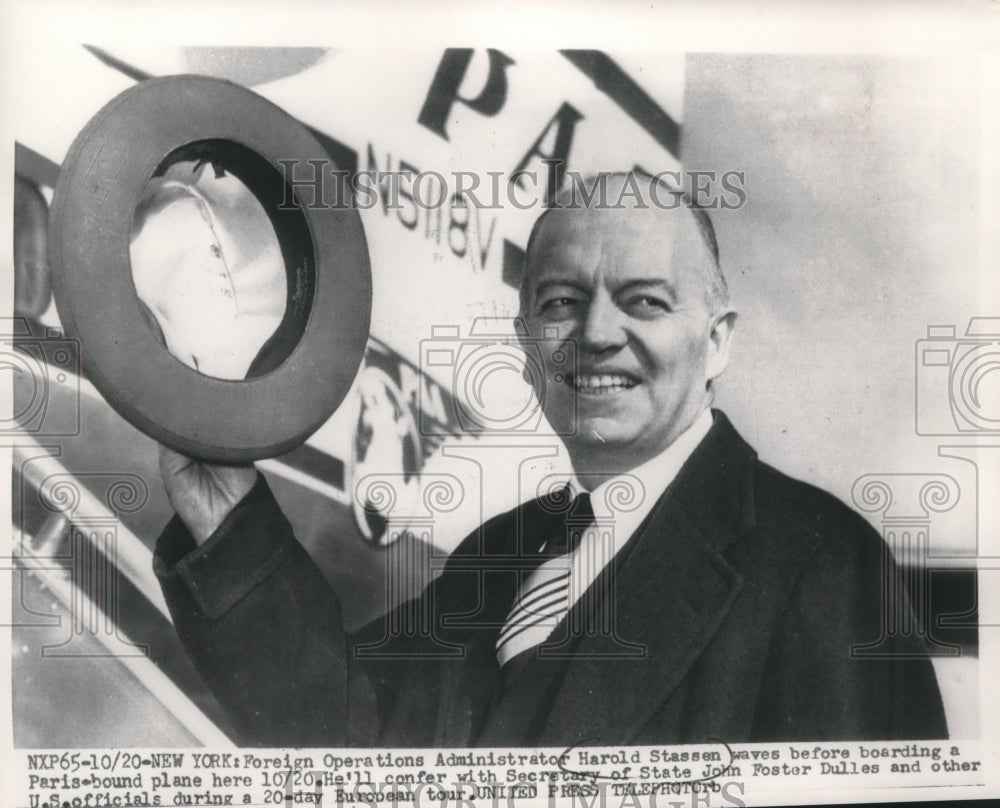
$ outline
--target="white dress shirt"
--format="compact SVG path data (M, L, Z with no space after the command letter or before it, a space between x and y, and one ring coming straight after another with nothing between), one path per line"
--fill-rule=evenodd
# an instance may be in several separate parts
M584 532L579 545L571 555L571 572L569 584L569 607L575 604L604 568L630 539L711 427L713 418L707 408L695 420L667 449L639 466L602 483L589 492L596 522ZM569 481L574 496L586 490L578 478Z
M595 520L584 530L575 551L551 558L532 571L523 583L497 641L497 658L502 667L545 641L595 581L600 573L629 540L710 428L713 419L707 409L665 451L630 471L614 477L593 488L590 498ZM596 617L602 629L612 628L613 619L614 581L608 577L594 602L601 611L598 615L589 608L584 611L588 624ZM588 488L579 478L564 481L555 478L549 490L568 485L574 498Z

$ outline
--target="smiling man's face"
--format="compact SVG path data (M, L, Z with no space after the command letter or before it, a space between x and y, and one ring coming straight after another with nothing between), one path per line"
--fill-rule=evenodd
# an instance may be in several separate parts
M724 370L735 313L725 308L716 311L710 295L712 260L690 212L683 206L675 210L655 209L634 210L554 209L547 214L533 240L527 262L522 314L533 337L557 332L559 341L575 344L576 373L563 377L565 367L546 361L546 389L540 393L547 419L563 435L577 471L611 474L624 472L661 452L679 436L712 401L707 383ZM550 358L548 339L541 353Z

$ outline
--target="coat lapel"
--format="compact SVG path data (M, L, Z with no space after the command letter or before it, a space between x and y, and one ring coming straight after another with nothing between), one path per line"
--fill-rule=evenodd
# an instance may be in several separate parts
M714 426L662 497L648 518L595 587L613 587L614 609L602 611L613 619L614 633L584 634L574 646L539 737L531 740L541 745L626 743L637 734L688 673L722 623L741 589L741 578L721 553L753 525L752 479L754 454L721 413L716 413ZM587 595L574 608L586 609Z
M466 746L474 741L488 715L495 712L500 676L495 649L496 640L525 575L540 560L536 555L541 544L552 535L558 518L540 508L537 501L531 501L511 513L510 518L491 524L482 537L474 535L457 549L452 557L458 570L443 576L435 609L442 636L464 648L460 665L453 659L442 664L440 708L435 736L435 745Z

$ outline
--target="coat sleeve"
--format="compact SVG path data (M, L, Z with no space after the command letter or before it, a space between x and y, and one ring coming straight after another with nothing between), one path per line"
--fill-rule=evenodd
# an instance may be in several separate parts
M943 705L931 660L922 638L914 631L893 630L888 616L894 608L908 618L900 625L917 626L900 574L882 538L858 516L851 514L828 525L800 573L773 636L762 682L762 697L756 710L754 739L841 740L947 739L948 735Z
M258 475L256 484L207 541L199 547L176 515L159 537L153 562L179 637L212 692L231 715L240 732L241 746L346 746L370 744L378 734L378 708L376 694L360 666L350 664L350 638L343 629L340 601L294 534L262 476Z

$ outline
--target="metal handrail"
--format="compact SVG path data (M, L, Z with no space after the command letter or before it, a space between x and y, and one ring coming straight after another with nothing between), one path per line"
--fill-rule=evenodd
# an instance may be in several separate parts
M172 619L152 568L152 553L135 534L131 531L81 483L77 483L77 497L72 503L52 495L44 483L53 476L64 479L70 472L30 436L21 434L14 449L14 468L20 470L23 481L36 489L53 514L43 527L43 532L52 533L69 523L116 523L116 553L109 562L145 596L167 620ZM230 748L235 745L184 692L144 654L127 655L119 653L122 646L136 645L115 625L114 635L96 631L88 632L104 645L192 736L205 746ZM53 565L53 537L34 537L14 525L14 561L21 567L32 572L71 611L85 603L87 612L103 625L109 624L110 618L93 597L68 576L63 564Z
M62 512L69 521L117 521L117 550L115 563L119 570L156 608L167 620L171 620L168 608L153 570L153 555L141 540L133 533L102 503L82 484L78 485L78 499L72 503L61 501L45 489L45 481L52 477L73 476L71 472L31 437L22 433L14 450L14 467L20 469L24 480L30 483L44 499L47 507L55 512Z
M90 636L96 638L163 706L185 729L202 744L210 747L231 748L235 745L188 697L182 690L145 655L124 655L117 653L122 645L136 645L117 626L112 643L111 635L100 632L91 632ZM58 570L53 568L50 560L35 556L31 550L31 536L14 528L15 562L24 569L35 574L50 592L66 607L71 609L85 597L89 607L104 623L108 616L89 596Z

